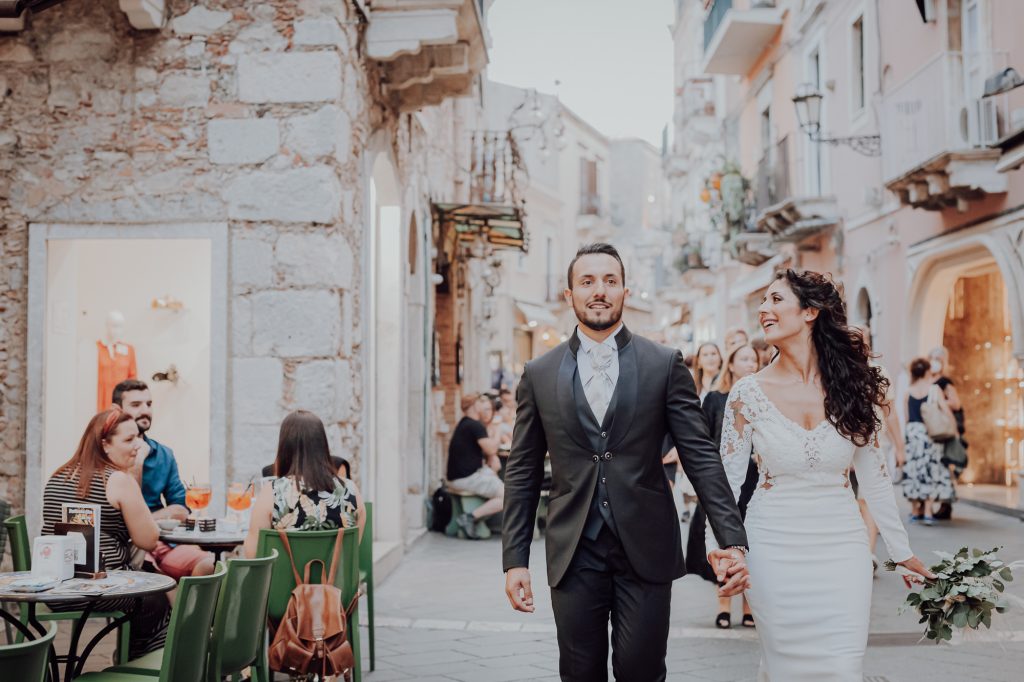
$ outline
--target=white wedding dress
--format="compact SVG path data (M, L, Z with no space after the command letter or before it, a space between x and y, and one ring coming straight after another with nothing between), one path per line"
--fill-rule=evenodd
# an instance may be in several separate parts
M872 585L872 566L866 530L850 483L849 472L853 465L859 485L893 560L902 561L913 556L901 521L883 455L876 446L857 447L825 419L809 431L785 416L767 397L753 375L738 380L729 395L722 429L721 454L734 494L738 497L752 452L759 469L759 481L748 507L745 523L749 546L748 563L751 584L747 594L755 620L762 652L759 680L763 682L836 681L862 682L862 661L867 644ZM707 540L709 550L718 546L708 527Z

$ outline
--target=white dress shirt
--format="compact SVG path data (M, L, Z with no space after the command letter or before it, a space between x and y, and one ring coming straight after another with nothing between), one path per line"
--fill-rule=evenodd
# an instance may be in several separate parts
M581 385L586 387L594 373L589 354L591 349L600 345L577 328L576 333L580 341L580 348L577 354L577 364ZM610 347L614 352L607 373L612 383L613 390L617 383L619 372L618 346L614 337L623 330L624 324L620 323L617 329L601 343ZM594 408L593 403L590 408Z

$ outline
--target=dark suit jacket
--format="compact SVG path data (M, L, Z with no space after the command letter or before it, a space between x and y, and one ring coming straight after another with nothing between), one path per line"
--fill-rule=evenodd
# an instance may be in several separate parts
M546 546L549 585L557 586L567 570L577 547L596 487L599 461L605 473L607 492L619 539L637 575L650 582L666 583L685 573L680 537L679 522L661 460L662 440L669 432L677 448L683 466L709 516L716 537L722 546L746 545L746 536L718 451L711 442L692 379L680 352L630 334L625 328L615 337L619 347L619 376L613 399L616 408L609 427L607 452L596 452L580 421L572 389L579 340L575 332L568 341L526 365L518 388L516 420L505 479L503 539L503 568L527 567L546 453L551 453L552 485L549 501Z

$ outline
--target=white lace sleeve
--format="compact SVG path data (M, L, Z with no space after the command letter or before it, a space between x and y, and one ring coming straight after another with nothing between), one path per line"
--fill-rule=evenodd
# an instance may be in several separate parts
M906 560L913 555L906 530L901 521L893 486L888 472L884 453L878 448L877 441L866 446L856 448L854 455L854 467L862 496L866 501L892 559L897 562Z
M730 392L724 411L720 451L723 463L734 497L738 501L743 483L746 476L752 449L752 434L753 426L749 417L748 400L745 384L741 379ZM706 548L708 552L719 548L709 522L705 529Z

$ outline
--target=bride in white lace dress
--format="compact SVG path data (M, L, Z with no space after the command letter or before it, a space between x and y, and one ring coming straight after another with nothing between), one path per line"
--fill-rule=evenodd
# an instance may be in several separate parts
M779 349L779 355L767 368L736 383L729 395L723 423L721 453L734 493L738 497L752 452L759 469L759 484L749 504L745 524L748 538L749 598L757 626L762 652L759 680L776 682L862 681L862 661L867 644L873 572L866 530L848 478L852 467L892 558L917 574L931 575L911 551L877 439L887 382L868 362L869 353L858 331L847 328L844 304L833 282L816 273L788 270L773 282L758 313L768 342ZM710 528L707 537L709 551L717 548Z

